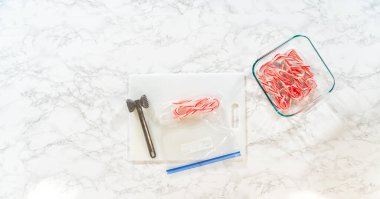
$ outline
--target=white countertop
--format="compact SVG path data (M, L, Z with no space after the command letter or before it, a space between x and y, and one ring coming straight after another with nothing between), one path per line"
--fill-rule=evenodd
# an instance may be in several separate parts
M0 198L12 199L79 198L254 198L371 199L380 198L380 35L380 1L374 1L236 1L124 1L70 0L35 1L5 0L0 2ZM166 164L133 164L127 161L127 109L125 104L129 74L154 73L161 72L177 73L188 72L245 72L247 76L247 159L242 162L227 161L170 176L165 174ZM336 89L308 113L285 119L275 113L250 73L251 67L261 50L295 34L305 34L311 38L335 76Z

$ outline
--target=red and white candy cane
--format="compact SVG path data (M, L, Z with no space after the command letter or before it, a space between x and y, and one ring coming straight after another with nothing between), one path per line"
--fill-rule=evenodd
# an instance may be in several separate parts
M177 119L181 119L200 112L210 112L218 108L220 104L219 100L215 98L207 97L205 98L189 100L184 100L172 103L175 107L172 112L174 118Z
M258 78L265 91L272 97L274 104L278 109L283 110L287 110L291 105L293 101L300 101L306 97L313 89L317 87L316 83L313 78L314 76L310 69L310 66L306 65L296 51L293 49L283 54L276 54L273 59L262 65L258 71Z

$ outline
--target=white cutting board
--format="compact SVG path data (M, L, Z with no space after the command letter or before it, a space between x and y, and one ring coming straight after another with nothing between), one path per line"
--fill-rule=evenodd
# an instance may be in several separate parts
M139 120L137 110L129 114L128 151L128 160L133 161L177 161L185 160L178 157L174 158L170 158L163 156L163 148L162 140L165 132L161 132L162 128L157 122L157 116L160 111L164 110L164 105L179 99L193 99L199 97L205 97L216 94L222 99L221 106L228 119L226 124L229 128L233 126L232 131L238 139L240 151L243 157L246 155L246 121L245 98L245 79L243 73L198 73L194 74L155 74L133 75L129 75L129 93L128 98L135 100L140 98L145 93L149 102L149 108L143 109L150 132L157 156L156 158L152 159L149 154ZM234 119L236 124L232 125ZM198 132L202 132L201 128Z

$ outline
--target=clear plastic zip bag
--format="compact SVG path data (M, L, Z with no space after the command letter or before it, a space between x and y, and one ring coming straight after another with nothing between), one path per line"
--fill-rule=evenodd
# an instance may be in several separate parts
M162 147L162 152L165 159L171 161L182 160L180 166L171 164L167 172L170 173L181 171L228 158L229 157L235 157L240 155L238 140L227 120L227 115L224 109L223 100L217 95L212 96L192 98L193 99L176 99L163 106L164 108L157 117L161 127L161 138L160 142Z

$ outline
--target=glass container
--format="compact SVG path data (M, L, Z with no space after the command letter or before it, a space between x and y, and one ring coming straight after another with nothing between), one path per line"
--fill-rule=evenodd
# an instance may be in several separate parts
M252 69L253 75L272 106L278 114L285 117L292 116L310 108L326 95L334 89L335 83L334 77L327 65L322 58L316 48L308 37L303 35L295 35L257 59L254 63ZM313 79L317 86L311 90L312 91L300 100L292 100L289 106L285 109L278 106L279 100L273 94L268 89L264 89L265 80L260 79L260 74L262 71L261 67L265 64L274 59L277 54L283 55L291 50L295 50L305 65L310 66L309 68L313 75ZM281 88L281 84L277 87Z

